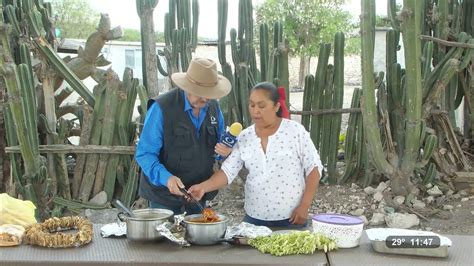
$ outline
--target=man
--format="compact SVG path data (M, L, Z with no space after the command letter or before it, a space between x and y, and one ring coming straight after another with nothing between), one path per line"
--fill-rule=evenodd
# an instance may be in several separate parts
M228 94L231 89L231 83L224 77L217 74L216 62L208 59L198 58L192 60L186 73L173 73L171 79L178 87L148 102L148 109L143 129L136 149L136 160L143 172L140 182L139 189L139 195L148 200L151 208L162 208L172 210L176 215L185 211L189 214L199 213L200 211L195 204L189 203L185 200L179 188L186 188L204 181L212 175L215 152L225 157L230 153L231 149L218 142L224 130L224 121L222 113L216 100ZM201 201L202 203L215 197L217 190L206 194Z

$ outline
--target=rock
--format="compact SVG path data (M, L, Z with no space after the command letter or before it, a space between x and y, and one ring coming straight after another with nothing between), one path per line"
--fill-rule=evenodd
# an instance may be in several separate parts
M353 189L360 189L360 188L357 184L353 183L351 185L352 190Z
M464 197L464 196L468 196L469 194L465 189L460 191L459 190L459 194Z
M386 221L388 227L393 228L407 229L412 227L415 226L419 225L420 221L418 217L414 214L393 213L386 216L385 217L385 223Z
M435 200L433 196L427 196L429 197L425 198L425 202L428 204L432 203L433 201L434 203L434 199Z
M397 196L393 199L394 201L394 203L398 206L402 205L404 203L405 199L405 197L403 196Z
M426 227L425 230L428 231L432 231L432 228L430 227Z
M374 226L381 225L385 223L385 215L381 213L374 213L369 223L369 224Z
M382 192L388 187L386 183L384 182L380 182L378 186L375 190L381 192Z
M460 199L461 197L461 195L459 194L454 194L453 197L455 199Z
M374 210L378 207L374 204L372 204L371 207L372 210Z
M426 207L426 204L425 203L421 201L418 201L413 204L413 208L418 209L422 209Z
M363 215L364 211L364 210L360 208L358 209L357 209L353 211L350 212L350 214L355 216L359 216Z
M89 202L89 203L99 205L103 205L107 203L107 193L105 191L101 191L95 195Z
M369 222L365 215L357 216L360 218L364 221L364 225L368 225L369 223Z
M105 224L112 223L117 221L117 216L119 212L119 210L115 208L111 209L104 209L100 210L86 209L84 211L84 216L92 222L92 223L97 224Z
M442 191L438 188L439 187L435 185L435 186L427 191L428 194L432 196L438 196L443 195Z
M369 195L373 194L377 191L372 187L368 186L369 187L364 188L364 192Z
M332 192L330 191L326 193L325 196L328 197L330 196Z
M382 200L383 199L383 195L382 192L378 191L374 194L374 195L373 197L376 202L378 202Z
M434 186L430 183L429 183L425 185L425 188L429 189L433 187Z
M446 204L446 205L443 206L443 209L446 210L452 210L455 208L451 205Z
M389 206L385 206L383 209L385 213L389 214L394 213L395 213L395 209L394 208Z
M469 201L469 198L467 197L465 197L461 199L461 202L464 202Z
M471 211L471 214L474 215L474 211Z
M446 192L447 197L448 196L452 196L454 193L454 191L450 189Z

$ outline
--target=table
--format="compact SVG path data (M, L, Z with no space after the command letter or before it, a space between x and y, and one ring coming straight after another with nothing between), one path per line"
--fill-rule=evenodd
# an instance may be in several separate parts
M327 265L327 259L325 254L320 252L310 255L304 255L277 257L261 253L257 250L249 246L236 246L223 243L211 246L193 246L183 248L166 240L159 242L139 243L130 241L125 238L101 238L100 233L100 225L94 225L94 237L92 242L85 246L76 248L57 249L26 245L16 247L0 248L0 265L17 266L28 265L41 266L46 265L136 265L251 265Z

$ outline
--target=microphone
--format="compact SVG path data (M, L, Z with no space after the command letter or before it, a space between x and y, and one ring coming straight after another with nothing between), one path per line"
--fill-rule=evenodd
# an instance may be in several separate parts
M225 145L230 148L231 148L236 144L237 140L237 136L241 133L242 129L242 125L240 123L236 122L229 127L229 129L222 136L220 143L224 144ZM216 154L215 157L216 160L221 160L225 158L218 154Z

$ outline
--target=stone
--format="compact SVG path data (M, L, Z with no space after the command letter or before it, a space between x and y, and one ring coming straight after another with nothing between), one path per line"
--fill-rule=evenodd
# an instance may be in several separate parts
M385 223L385 215L381 213L374 213L369 223L369 224L374 226L381 225Z
M443 209L446 210L452 210L455 208L451 205L446 204L446 205L443 206Z
M95 195L89 202L89 203L99 205L103 205L107 203L107 193L105 191L101 191Z
M360 208L358 209L357 209L353 211L350 212L350 214L355 216L359 216L363 215L364 211L364 210Z
M471 214L474 215L474 211L471 211Z
M360 188L357 184L353 183L351 185L352 190L353 189L360 189Z
M464 197L464 196L468 196L470 194L467 192L468 191L464 189L464 190L459 191L459 194Z
M460 199L461 197L461 195L459 194L454 194L453 197L455 199Z
M469 201L469 198L467 197L465 197L461 199L461 202L464 202Z
M364 225L368 225L369 223L369 222L366 216L365 215L361 215L357 217L361 218L364 222Z
M432 231L432 228L430 227L426 227L425 230L428 231Z
M439 187L435 185L435 186L427 191L428 194L432 196L438 196L443 195L442 191L438 188Z
M374 210L378 207L374 204L372 204L371 207L372 210Z
M429 183L425 185L425 188L429 189L433 187L434 186L430 183Z
M330 191L326 193L325 196L328 197L330 196L332 192Z
M92 223L97 224L106 224L110 223L117 222L117 216L120 211L115 208L110 209L97 210L89 209L85 209L84 212L84 216L92 222Z
M426 207L426 204L424 202L420 201L417 200L414 204L413 202L413 208L418 209L422 209Z
M376 202L378 202L382 200L383 199L383 195L382 192L378 191L374 194L374 195L373 197Z
M373 187L369 186L365 188L364 187L364 192L369 195L374 194L376 191Z
M384 206L386 207L383 207L384 212L388 214L393 213L395 213L395 209L394 208L389 206Z
M452 196L454 193L454 191L450 189L446 192L447 197L448 196Z
M405 197L403 196L397 196L393 199L394 201L394 203L398 206L402 205L404 203L405 199Z
M433 196L427 196L429 197L425 198L425 202L428 204L432 203L433 201L434 203L434 199L435 200Z
M393 228L407 229L412 227L415 226L419 225L420 221L418 217L414 214L393 213L386 216L385 217L385 223L386 221L388 227Z
M384 182L380 182L378 186L375 190L381 192L382 192L388 187L386 183Z

